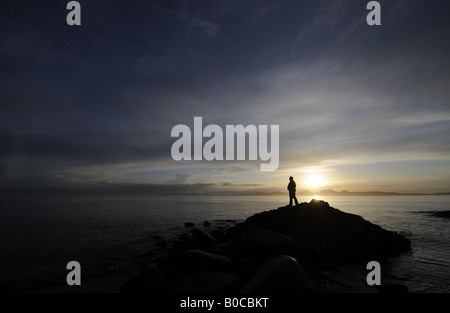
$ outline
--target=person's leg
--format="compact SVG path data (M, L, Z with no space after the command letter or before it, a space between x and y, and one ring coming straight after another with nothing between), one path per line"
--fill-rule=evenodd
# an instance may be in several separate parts
M292 195L289 195L290 199L289 206L292 206L292 202L293 198Z
M294 196L295 204L298 205L298 201L296 197L297 196Z

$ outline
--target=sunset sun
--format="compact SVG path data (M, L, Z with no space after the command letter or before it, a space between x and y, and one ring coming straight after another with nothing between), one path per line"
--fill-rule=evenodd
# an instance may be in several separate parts
M325 178L322 175L318 174L312 174L307 176L306 176L303 181L303 183L306 187L311 188L318 188L323 186L327 184L327 182Z

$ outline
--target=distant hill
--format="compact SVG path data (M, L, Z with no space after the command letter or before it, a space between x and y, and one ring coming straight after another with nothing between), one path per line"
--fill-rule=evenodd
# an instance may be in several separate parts
M445 192L429 194L423 193L410 193L388 192L375 191L357 192L344 190L342 191L336 191L331 189L322 190L317 192L303 191L298 191L297 194L300 195L309 195L332 196L387 196L422 195L450 195L450 192ZM254 193L238 194L241 196L286 196L288 192L256 192Z
M374 191L358 192L352 192L345 190L338 192L330 189L328 190L322 190L317 193L318 195L329 196L387 196L408 195L426 195L423 193L409 193L387 192Z

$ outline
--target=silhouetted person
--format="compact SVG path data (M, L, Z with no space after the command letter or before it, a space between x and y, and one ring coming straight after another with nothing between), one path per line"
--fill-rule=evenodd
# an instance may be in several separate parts
M296 192L296 185L295 181L294 181L292 176L290 177L289 178L290 182L289 183L287 187L287 188L289 191L290 202L289 205L292 206L292 200L294 199L296 205L298 205L298 201L295 194Z

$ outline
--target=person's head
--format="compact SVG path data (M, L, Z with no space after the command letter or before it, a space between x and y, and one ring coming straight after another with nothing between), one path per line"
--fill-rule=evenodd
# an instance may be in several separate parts
M290 175L289 180L292 181L293 179L292 175L291 177Z

